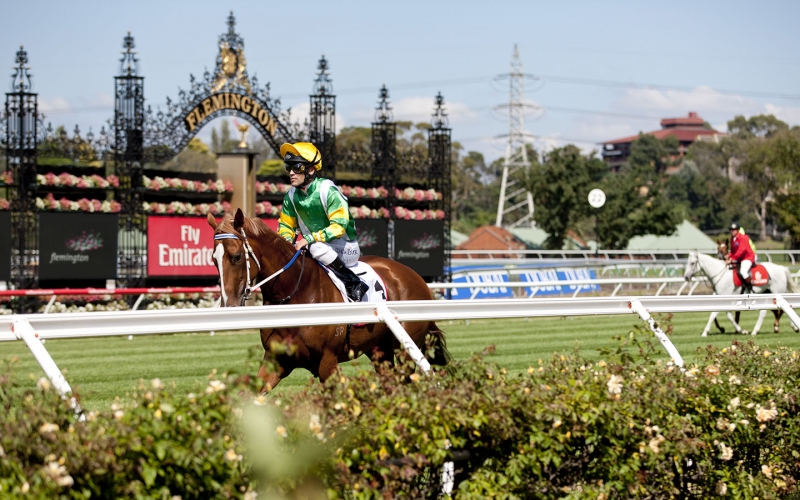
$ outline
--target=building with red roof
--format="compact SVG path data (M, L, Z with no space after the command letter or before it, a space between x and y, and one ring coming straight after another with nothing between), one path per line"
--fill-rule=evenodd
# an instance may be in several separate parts
M661 129L644 134L654 136L662 140L670 136L676 137L679 143L679 156L684 156L690 145L697 140L706 140L717 141L726 134L717 131L707 126L702 118L695 112L689 112L688 117L672 118L661 119ZM629 156L631 143L640 136L635 135L603 142L602 157L614 171L618 171L620 167Z

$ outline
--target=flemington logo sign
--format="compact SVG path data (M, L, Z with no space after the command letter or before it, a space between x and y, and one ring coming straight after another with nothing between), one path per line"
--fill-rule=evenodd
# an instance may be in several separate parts
M395 259L413 269L422 276L439 276L443 274L444 256L444 225L442 221L436 220L410 221L398 219L395 223Z
M148 276L216 276L217 271L213 264L213 239L214 231L208 224L205 218L187 217L170 217L150 216L148 220L148 261Z
M235 110L248 114L254 118L270 135L274 136L277 126L276 122L272 118L267 110L255 99L241 94L225 92L212 95L204 100L185 115L184 122L188 131L191 132L207 117L213 113L223 110Z
M40 252L39 277L44 280L65 279L116 279L118 215L114 214L93 214L41 213L39 217L39 248Z

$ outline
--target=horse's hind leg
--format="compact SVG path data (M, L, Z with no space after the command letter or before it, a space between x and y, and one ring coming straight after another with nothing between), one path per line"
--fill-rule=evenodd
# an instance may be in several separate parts
M773 333L780 333L780 319L784 311L780 309L776 309L772 311L774 315L775 318L773 331L775 332Z

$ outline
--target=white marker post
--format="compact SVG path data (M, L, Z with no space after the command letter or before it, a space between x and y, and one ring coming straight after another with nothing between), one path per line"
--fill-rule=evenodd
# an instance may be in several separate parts
M606 200L606 195L601 189L595 188L590 191L588 195L588 202L595 210L595 230L596 234L595 237L596 241L595 256L597 259L599 248L599 241L598 218L598 209L604 205Z

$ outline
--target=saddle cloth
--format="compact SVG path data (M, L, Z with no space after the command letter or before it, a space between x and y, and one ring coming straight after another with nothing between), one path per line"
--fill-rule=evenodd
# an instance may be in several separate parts
M350 269L369 286L369 289L362 299L362 302L372 303L383 302L387 301L386 287L384 282L371 266L360 261ZM347 296L346 289L341 280L328 268L323 266L332 281L342 295L344 303L351 301Z
M752 286L762 287L768 285L770 277L767 270L762 264L756 264L750 268L751 282ZM738 270L735 269L733 271L733 276L734 286L738 288L743 285Z

